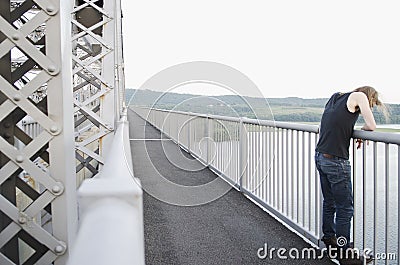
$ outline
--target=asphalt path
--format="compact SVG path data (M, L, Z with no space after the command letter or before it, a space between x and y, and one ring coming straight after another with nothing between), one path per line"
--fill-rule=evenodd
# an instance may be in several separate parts
M295 255L311 247L310 245L236 190L231 188L210 170L204 167L165 136L130 110L128 114L134 174L141 180L143 189L145 248L146 265L164 264L302 264L306 265L319 264L334 265L328 258L318 259L295 259L290 257L289 253ZM197 189L192 191L190 187L205 187L207 183L212 183L216 190L204 188L202 195ZM211 197L213 192L217 193L223 191L221 196ZM285 248L280 252L285 259L279 258L278 248ZM193 205L197 202L202 202L195 206L180 206L183 205ZM195 195L190 197L190 191ZM208 198L210 202L204 203Z

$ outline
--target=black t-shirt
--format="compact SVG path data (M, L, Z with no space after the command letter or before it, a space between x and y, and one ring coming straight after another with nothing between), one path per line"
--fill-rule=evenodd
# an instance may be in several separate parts
M355 124L359 116L359 110L353 113L348 110L347 105L347 100L351 93L334 93L327 103L321 120L319 140L316 147L316 152L324 153L347 159L349 159L349 152L350 140L352 136Z

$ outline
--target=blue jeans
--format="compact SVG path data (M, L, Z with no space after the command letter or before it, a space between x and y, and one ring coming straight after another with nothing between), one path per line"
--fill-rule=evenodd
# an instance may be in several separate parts
M324 157L321 153L316 152L315 157L316 166L320 176L320 179L323 196L323 226L322 226L324 237L326 239L331 238L336 235L337 238L341 237L345 237L348 243L350 243L350 233L351 221L354 212L353 203L353 199L351 177L351 169L350 162L345 159L337 157L329 158Z

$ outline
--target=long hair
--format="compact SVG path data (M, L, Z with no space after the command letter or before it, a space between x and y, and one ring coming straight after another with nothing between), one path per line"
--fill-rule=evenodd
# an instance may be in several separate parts
M389 116L389 112L387 107L379 98L379 93L373 87L369 86L364 86L362 87L357 88L352 92L362 92L367 96L369 103L370 107L372 108L376 106L377 106L379 111L382 113L385 118L385 119L387 123L390 119Z

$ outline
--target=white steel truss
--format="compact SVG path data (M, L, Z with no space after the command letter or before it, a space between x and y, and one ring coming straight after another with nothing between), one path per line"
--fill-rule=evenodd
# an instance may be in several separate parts
M72 26L73 30L72 39L74 49L72 58L73 62L74 102L75 122L76 140L76 152L78 181L91 177L96 174L104 163L106 154L105 150L111 141L115 125L115 121L119 114L116 108L114 82L116 74L115 67L116 63L115 46L115 1L79 0L72 12Z
M70 23L65 18L65 14L70 12L73 6L65 1L49 0L36 0L16 1L2 0L0 8L0 162L0 264L65 264L77 227L76 181L74 166L73 140L72 111L71 71L70 54L64 51L72 48L69 41ZM34 121L40 129L34 135L23 131L24 117Z
M121 13L119 1L87 0L66 1L60 0L0 0L0 189L0 264L66 264L77 230L77 205L76 190L82 180L96 175L101 169L114 134L114 129L123 107L124 95L122 52Z

